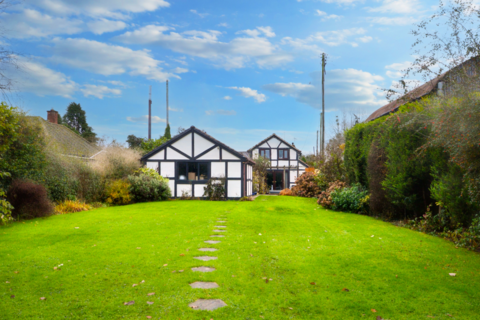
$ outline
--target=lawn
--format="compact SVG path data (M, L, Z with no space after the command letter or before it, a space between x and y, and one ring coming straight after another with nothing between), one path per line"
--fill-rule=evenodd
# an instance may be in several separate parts
M385 319L480 319L480 255L463 249L458 249L450 242L360 215L330 211L318 207L314 199L263 196L251 202L169 201L107 208L16 223L0 229L0 319L146 319L148 315L155 319L373 319L379 316ZM193 310L187 306L198 298L223 300L228 306L212 311ZM225 238L210 238L217 220L223 215L227 217ZM220 286L216 289L192 289L188 284L196 281L215 281ZM217 270L209 273L191 272L190 267L214 266ZM192 258L201 255L217 256L218 260L203 262ZM217 252L199 252L200 247L219 248ZM207 245L204 240L221 240L219 244ZM123 305L128 301L135 301L134 305Z

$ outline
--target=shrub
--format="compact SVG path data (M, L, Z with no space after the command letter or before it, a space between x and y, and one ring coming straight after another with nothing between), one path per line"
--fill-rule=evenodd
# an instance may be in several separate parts
M13 219L11 215L13 208L13 206L5 199L6 195L5 191L1 188L0 189L0 224L6 224L12 221ZM0 173L0 178L9 177L9 173L1 172Z
M95 170L87 163L82 162L82 163L77 164L77 168L76 177L78 181L78 198L82 199L88 202L99 202L103 200L105 195L106 181L106 177L105 177Z
M101 153L97 155L91 165L94 170L109 179L121 179L133 174L140 166L140 162L141 154L138 150L126 148L114 142L113 143L105 147Z
M130 184L126 181L119 179L117 180L110 181L106 184L105 193L106 201L108 204L121 205L125 205L131 203L131 196L129 192Z
M317 169L315 172L314 180L315 182L322 191L326 190L328 187L329 181L327 181L327 177L324 173ZM331 182L333 182L332 180Z
M48 198L47 191L45 187L32 181L15 179L12 183L7 194L7 200L11 203L14 208L12 212L12 216L18 219L26 219L49 216L55 210Z
M78 212L91 210L93 207L90 205L80 201L75 200L75 201L70 200L66 200L55 207L55 213L58 214L62 214Z
M330 194L331 200L333 204L331 209L338 210L356 213L368 213L368 191L363 187L359 184L355 184L350 187L336 189Z
M77 195L79 184L76 175L76 170L74 165L66 158L49 152L46 154L47 164L42 182L47 189L49 198L53 201L59 203L66 200L74 200Z
M218 179L210 179L207 184L204 188L204 192L203 196L209 198L207 199L212 200L216 201L221 200L225 198L225 179L220 179L216 178Z
M366 172L368 177L368 181L370 194L369 201L369 205L371 213L376 216L381 216L389 218L393 216L394 210L393 206L387 198L387 194L382 185L382 183L385 179L387 173L387 169L385 163L387 160L386 154L384 149L378 146L378 141L374 140L371 145L369 153L367 157L367 165Z
M134 172L134 175L138 176L141 175L146 175L156 179L162 181L166 182L168 184L170 179L162 177L155 169L143 167L139 169Z
M330 208L333 206L333 202L331 197L331 193L338 189L343 189L346 185L346 183L341 181L337 181L330 183L328 189L324 191L322 191L318 198L317 203L325 208Z
M281 192L280 190L280 195L288 196L292 196L293 195L291 190L287 188L285 190L284 188Z
M254 159L255 164L253 167L253 191L261 194L265 194L269 192L269 188L267 182L267 171L270 166L270 160L261 156Z
M130 184L129 191L132 196L135 202L144 202L165 200L171 197L171 191L167 182L162 179L143 174L136 176L132 175L127 178Z
M317 197L322 191L315 181L315 173L309 172L305 172L296 179L295 185L292 189L292 193L297 196L304 197Z

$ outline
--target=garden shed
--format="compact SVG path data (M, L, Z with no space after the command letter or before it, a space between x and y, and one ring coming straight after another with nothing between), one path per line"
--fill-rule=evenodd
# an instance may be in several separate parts
M157 170L163 177L168 178L171 191L174 198L184 195L195 197L204 197L204 188L210 179L225 179L225 194L228 199L238 199L242 197L252 195L253 188L252 179L254 162L248 157L232 149L204 132L192 126L142 157L142 161L147 167Z

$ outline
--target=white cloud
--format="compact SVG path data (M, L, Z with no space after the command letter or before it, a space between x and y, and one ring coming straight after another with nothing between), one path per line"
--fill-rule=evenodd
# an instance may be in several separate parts
M328 71L325 86L325 99L326 111L331 111L339 109L349 110L362 109L367 113L371 110L387 103L383 97L382 92L379 88L379 83L384 79L380 76L363 71L354 69L337 69ZM321 109L322 96L321 91L321 71L310 73L312 80L310 84L298 83L278 83L263 85L263 89L276 93L282 96L289 96L294 98L300 102L311 106L317 109Z
M257 92L259 91L246 87L228 87L228 89L233 89L239 91L241 95L247 98L251 97L255 99L256 102L261 103L266 101L266 96L263 94Z
M104 96L107 96L111 94L115 95L119 95L121 94L121 90L120 89L110 88L106 86L100 85L93 85L87 84L81 89L80 90L83 94L86 97L90 96L94 96L102 100Z
M275 37L275 33L274 33L272 28L268 26L266 27L257 27L256 29L252 29L242 30L235 33L238 34L245 34L251 37L258 37L263 34L266 37Z
M166 0L138 0L134 1L128 0L83 0L79 1L75 0L24 0L24 2L37 6L49 11L63 15L76 14L82 14L88 16L101 16L121 18L126 18L126 14L131 13L136 13L148 11L155 11L161 8L169 7L170 5Z
M384 0L381 6L373 8L367 8L371 12L390 13L407 14L417 13L421 5L417 0Z
M178 112L182 112L184 111L183 108L174 108L169 106L169 111Z
M57 18L31 9L26 9L20 12L10 13L2 13L0 16L10 38L46 37L47 36L59 34L67 34L69 35L81 32L84 28L83 21L76 19Z
M203 18L209 15L208 13L200 13L196 11L198 10L191 9L190 12L195 14L202 18Z
M411 17L371 17L367 18L367 20L372 23L384 25L400 26L411 25L419 21L417 18Z
M212 110L207 110L205 111L206 115L213 115L214 113L214 111Z
M231 97L227 95L228 96L224 96L223 99L226 100L232 100L232 97Z
M348 29L318 32L308 37L307 40L311 42L316 41L323 43L329 46L338 46L342 44L349 44L354 47L358 46L358 44L349 40L352 37L365 34L366 30L362 28L351 28Z
M125 47L110 45L92 40L82 39L57 39L53 39L54 47L50 48L54 54L49 60L58 63L85 70L93 73L105 75L117 75L127 73L133 76L143 76L148 79L160 81L164 81L170 78L181 78L174 73L163 71L161 67L162 61L155 60L148 51L144 50L135 51ZM186 69L176 70L178 72L184 72Z
M311 44L311 41L308 39L297 39L299 38L294 39L290 37L285 37L281 40L280 44L285 45L289 45L293 48L301 52L304 51L311 51L316 54L320 54L324 51L319 47L315 44Z
M273 31L273 30L270 26L267 26L263 27L257 27L257 29L263 33L266 37L275 37L276 35Z
M331 19L338 20L342 18L344 17L342 16L337 15L333 14L330 14L330 15L325 12L320 10L316 10L316 15L322 17L322 21L325 21Z
M91 31L95 34L99 35L104 33L116 31L125 29L128 25L122 21L115 21L104 19L98 19L100 20L91 21L87 23L87 25Z
M216 26L225 27L229 27L228 23L220 23Z
M385 66L385 69L387 69L386 74L388 77L396 79L400 79L404 76L406 69L410 68L412 66L411 62L407 61L399 63L395 63Z
M357 2L363 3L365 1L363 0L321 0L322 2L331 4L344 5L346 6L351 5L355 5L356 1Z
M126 119L131 122L137 122L144 123L148 123L148 115L143 115L145 116L135 117L127 117ZM163 119L157 116L152 116L151 121L153 123L158 123L163 122L161 123L166 123L166 119Z
M20 69L14 69L9 66L3 71L5 75L14 80L14 90L24 92L28 92L33 93L39 96L44 96L48 95L59 96L70 98L75 92L79 86L63 73L52 70L37 62L23 57L17 57L19 63Z
M356 38L356 40L364 43L367 43L373 40L374 39L370 36L366 36L362 37Z
M214 115L216 112L216 114L229 116L236 115L236 111L234 110L224 110L220 109L215 111L213 110L209 110L205 111L206 115Z
M242 68L254 62L261 67L273 67L290 61L294 58L286 53L282 52L266 38L255 36L261 33L256 29L250 32L251 37L239 37L235 38L229 42L222 42L217 39L222 33L214 30L204 31L200 31L192 30L179 33L172 31L166 34L166 31L174 29L166 26L149 25L131 32L127 32L122 35L115 37L116 40L129 44L155 44L179 53L185 54L210 60L218 66L228 69Z

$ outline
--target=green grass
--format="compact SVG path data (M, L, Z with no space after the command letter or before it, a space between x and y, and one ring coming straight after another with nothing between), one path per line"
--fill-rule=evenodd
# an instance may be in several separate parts
M286 197L259 197L253 202L174 201L98 209L92 211L33 220L0 228L0 319L145 319L148 315L155 319L315 319L375 319L377 315L387 319L462 319L480 319L480 255L463 249L458 249L450 242L360 215L329 211L317 207L314 199ZM188 304L199 298L219 298L229 306L210 312L189 309ZM217 219L223 215L227 216L227 236L217 245L207 245L203 241L209 239ZM192 289L188 284L195 281L216 281L221 287L212 290ZM213 266L218 270L211 273L192 272L189 268L202 265ZM204 254L218 256L218 260L202 262L192 258ZM217 252L198 252L198 247L219 247ZM134 305L124 307L123 302L135 300ZM62 263L61 271L52 269ZM171 273L182 268L184 273ZM267 284L263 277L271 279Z

